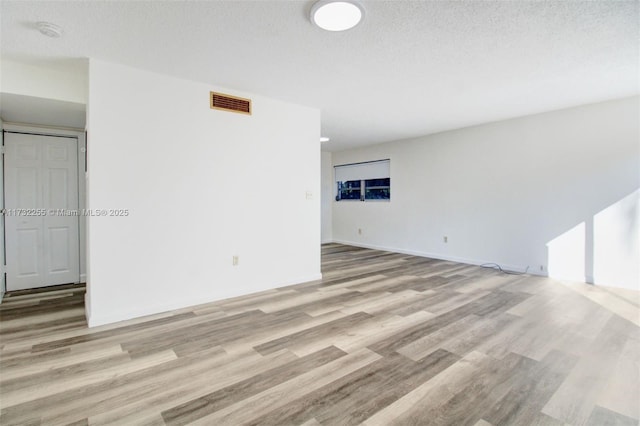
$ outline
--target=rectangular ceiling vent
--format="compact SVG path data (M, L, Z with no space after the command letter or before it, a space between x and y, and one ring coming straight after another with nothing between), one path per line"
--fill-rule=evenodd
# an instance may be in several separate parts
M210 105L211 109L215 109L251 115L251 100L225 94L214 92L210 92Z

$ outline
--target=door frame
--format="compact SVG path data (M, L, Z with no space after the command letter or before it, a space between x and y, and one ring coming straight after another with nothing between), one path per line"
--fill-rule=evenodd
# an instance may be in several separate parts
M77 138L78 182L78 205L80 210L86 209L86 137L85 131L81 129L55 127L3 122L3 132L34 134L45 136L60 136L73 137ZM86 219L83 215L79 215L79 266L80 264L79 278L80 282L85 283L87 279L86 244ZM1 237L3 246L6 254L6 231ZM2 193L1 195L4 199L5 193L5 182L3 178ZM3 154L2 158L3 164L5 159ZM2 220L4 225L4 214ZM6 167L3 167L3 172Z

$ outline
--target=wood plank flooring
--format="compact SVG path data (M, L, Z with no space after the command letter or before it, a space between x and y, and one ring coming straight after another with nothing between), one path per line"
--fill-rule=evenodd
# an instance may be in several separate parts
M322 246L323 280L273 290L92 329L86 327L83 308L84 286L62 286L46 292L15 292L6 296L0 307L0 425L189 425L586 425L639 425L640 415L640 309L637 304L613 297L606 289L532 276L516 276L463 264L333 244Z

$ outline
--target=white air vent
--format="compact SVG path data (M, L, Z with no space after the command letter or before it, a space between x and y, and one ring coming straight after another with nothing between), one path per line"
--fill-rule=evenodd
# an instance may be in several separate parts
M225 94L214 92L210 92L210 105L211 109L222 110L251 115L251 100Z

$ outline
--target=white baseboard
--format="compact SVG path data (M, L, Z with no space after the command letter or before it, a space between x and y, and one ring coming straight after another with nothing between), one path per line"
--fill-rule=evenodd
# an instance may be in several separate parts
M288 286L292 285L305 283L320 280L322 280L322 273L315 274L303 277L300 277L280 282L277 285L270 287L270 289Z
M394 247L382 246L343 240L335 240L332 242L342 244L371 249L391 252L436 259L449 261L477 266L488 263L496 263L496 261L472 259L459 257L436 253L432 253L405 249ZM502 264L499 265L505 270L517 272L524 272L526 267L516 265ZM530 270L526 274L545 276L548 276L545 274Z

